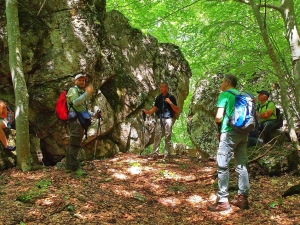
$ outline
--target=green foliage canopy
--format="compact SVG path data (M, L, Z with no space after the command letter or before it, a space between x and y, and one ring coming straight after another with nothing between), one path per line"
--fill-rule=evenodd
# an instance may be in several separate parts
M218 1L204 1L184 0L180 1L168 0L160 1L112 0L107 0L107 6L108 10L119 10L128 18L132 26L137 28L156 37L161 42L168 42L179 46L189 62L193 72L193 79L196 80L206 76L206 74L225 73L231 72L245 79L246 89L251 89L253 85L246 85L248 79L252 79L265 74L268 79L259 85L264 86L276 81L273 69L265 47L259 34L259 30L254 17L252 10L249 6L233 1L222 2ZM262 7L261 12L266 20L266 25L271 35L273 41L278 48L278 52L285 63L290 64L289 53L289 49L286 42L282 20L276 11L268 9L265 11Z
M197 80L202 79L209 79L211 75L217 74L232 73L238 76L240 80L240 88L249 91L255 92L261 88L270 89L277 85L277 78L265 45L260 35L260 31L250 6L236 1L226 1L174 0L107 0L107 10L117 10L123 13L129 20L132 26L154 36L161 42L166 42L178 45L191 66L193 74L190 85L191 92L184 107L184 112L187 113L190 98ZM291 68L290 49L286 40L284 24L280 14L275 9L262 7L260 10L272 42L281 61L281 66L285 69L287 75L291 74ZM273 0L265 0L265 2L260 1L256 1L257 3L279 5L281 3ZM296 0L295 4L296 16L299 11L299 0Z

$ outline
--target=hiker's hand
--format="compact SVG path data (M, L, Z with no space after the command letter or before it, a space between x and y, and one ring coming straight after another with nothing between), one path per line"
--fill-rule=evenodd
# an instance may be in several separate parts
M89 84L85 89L85 90L88 94L88 96L91 96L94 91L93 85L91 84Z
M166 98L165 101L166 102L171 105L172 104L173 104L169 98Z
M142 115L142 117L145 122L146 119L146 114L143 110Z
M144 109L142 109L142 113L148 114L148 112Z
M102 112L101 111L97 111L96 116L97 119L101 119L102 117Z

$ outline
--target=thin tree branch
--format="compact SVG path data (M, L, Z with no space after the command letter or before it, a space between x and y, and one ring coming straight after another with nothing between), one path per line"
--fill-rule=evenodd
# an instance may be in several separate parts
M47 0L44 0L43 4L42 5L37 14L38 17L40 13L40 12L44 6L44 5L46 1Z
M280 12L282 12L282 8L281 6L277 6L270 4L258 4L257 7L262 8L267 8L274 9ZM235 1L243 4L250 5L250 2L246 0L237 0Z
M267 149L264 153L258 156L254 159L248 162L248 164L250 164L256 162L260 159L262 158L270 152L277 142L277 139L272 146ZM258 149L259 150L261 149L268 144L273 140L280 136L279 134L278 136L274 137L271 141L267 143L263 146Z
M155 21L156 23L166 19L167 18L175 14L180 11L189 7L201 1L202 0L198 0L190 4L184 6L174 11L163 17L158 20ZM152 23L152 22L147 25L148 26L152 24Z

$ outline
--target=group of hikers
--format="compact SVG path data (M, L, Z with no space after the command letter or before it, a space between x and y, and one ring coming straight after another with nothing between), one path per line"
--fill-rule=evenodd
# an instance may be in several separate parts
M225 211L231 208L228 200L229 170L229 163L232 157L234 157L236 167L235 171L239 174L238 188L238 192L231 204L243 209L249 208L248 195L250 186L247 168L247 153L248 133L239 133L230 126L229 120L233 112L236 99L234 95L240 92L236 89L237 83L237 78L233 75L225 75L220 86L221 92L218 98L217 105L217 110L215 118L215 122L219 128L219 145L216 158L218 169L218 186L217 199L216 203L209 206L208 209L212 211ZM82 174L86 174L80 167L80 163L78 157L78 153L81 148L84 134L84 130L78 118L78 113L85 114L98 119L102 117L101 110L95 113L88 110L87 103L88 98L93 94L94 90L92 84L86 85L87 76L82 73L78 73L74 78L75 85L67 91L66 96L68 110L68 121L70 132L70 138L66 154L65 173L77 173L80 169ZM171 140L172 129L175 114L179 112L179 108L175 97L169 93L169 88L167 83L163 82L160 85L160 93L155 100L154 106L150 110L142 109L142 114L151 114L155 113L157 118L156 122L153 149L151 156L157 160L159 153L159 147L162 137L165 136L165 142L164 159L169 156L172 145ZM258 130L265 144L271 140L270 133L276 126L276 120L275 107L274 103L268 100L270 95L268 91L263 90L258 92L258 100L259 102L256 116L259 123ZM5 151L12 151L16 148L9 145L3 130L7 127L5 119L6 117L5 104L0 104L0 138Z

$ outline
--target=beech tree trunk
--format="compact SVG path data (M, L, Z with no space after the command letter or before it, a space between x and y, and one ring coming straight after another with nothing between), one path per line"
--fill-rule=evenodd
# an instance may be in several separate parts
M283 0L280 8L280 12L284 21L285 26L286 30L286 38L289 44L291 53L291 57L293 69L294 82L295 88L295 99L296 99L295 103L297 111L300 112L300 63L299 61L300 57L299 34L297 26L294 7L294 3L293 0Z
M21 170L26 171L31 170L30 155L29 127L28 116L28 93L26 84L23 72L21 50L21 43L19 27L18 8L18 0L6 0L6 11L7 27L7 31L9 50L9 63L15 95L15 101L16 109L15 113L16 121L16 135L17 157L17 165Z
M260 13L260 9L258 5L255 4L254 0L250 0L250 5L252 8L256 19L260 29L263 40L267 48L268 53L273 63L273 66L276 72L279 79L278 80L280 87L281 104L288 123L290 137L293 144L299 151L300 149L298 139L296 134L295 129L293 118L293 114L289 111L290 106L289 108L290 101L288 98L288 92L287 94L288 86L285 77L285 71L282 70L281 66L270 39L265 26L264 25L263 20ZM299 89L300 87L300 86L296 86L295 89ZM287 1L291 1L293 0L289 0ZM289 19L287 18L287 20L291 20ZM296 92L295 95L296 97Z

